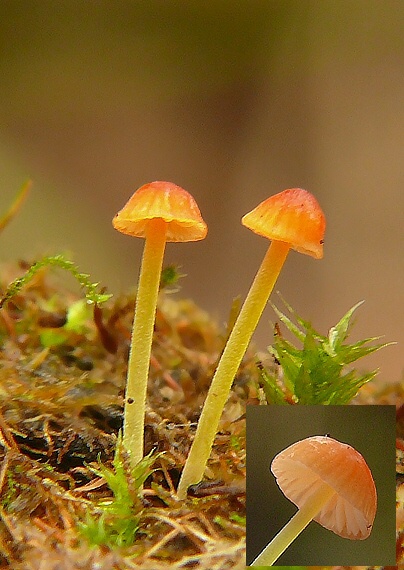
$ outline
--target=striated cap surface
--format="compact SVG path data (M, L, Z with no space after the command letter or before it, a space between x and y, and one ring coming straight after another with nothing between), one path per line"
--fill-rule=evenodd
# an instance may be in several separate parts
M242 224L254 232L271 240L287 242L294 250L319 259L323 258L323 245L326 222L324 214L314 196L304 189L295 188L286 190L270 197L261 203L254 209L242 218Z
M207 233L207 228L196 202L188 192L173 183L162 181L156 181L144 185L137 190L125 205L115 216L112 221L114 228L125 234L138 237L146 237L147 224L154 219L163 219L166 223L166 238L168 242L178 242L197 241L203 239Z
M324 436L314 436L295 443L278 454L272 461L271 470L275 476L278 484L285 496L300 508L310 501L312 495L319 483L324 482L333 488L335 493L314 519L324 527L345 538L354 539L364 539L368 537L371 531L377 508L377 496L374 481L368 465L362 455L353 448L332 438Z

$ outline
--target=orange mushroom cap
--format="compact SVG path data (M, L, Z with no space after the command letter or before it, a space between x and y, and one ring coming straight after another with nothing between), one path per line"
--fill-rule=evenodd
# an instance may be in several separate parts
M203 220L199 209L193 197L182 188L172 183L163 181L156 181L144 185L137 190L121 210L115 216L112 222L115 229L125 234L138 237L146 237L146 229L149 221L153 219L161 219L167 223L166 232L166 242L178 242L197 241L203 239L207 233L207 226Z
M314 196L304 189L296 188L285 190L268 198L242 218L242 224L254 232L271 240L280 241L288 243L292 249L319 259L323 258L323 242L326 223L324 214Z
M277 483L287 498L300 508L310 501L313 493L322 481L334 489L335 493L314 519L324 527L345 538L354 539L364 539L368 537L371 531L377 508L377 496L374 481L369 468L361 454L348 445L326 436L314 436L295 443L278 454L272 461L271 470L277 479Z

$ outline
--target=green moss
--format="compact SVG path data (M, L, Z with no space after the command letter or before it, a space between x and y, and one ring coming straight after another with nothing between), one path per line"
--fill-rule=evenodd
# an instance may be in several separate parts
M323 336L307 321L298 316L292 308L285 303L286 307L292 319L274 306L273 307L279 319L293 336L301 343L301 347L296 346L282 335L279 327L275 327L274 342L269 351L280 366L282 373L277 369L269 370L260 365L262 385L268 403L275 404L297 403L302 404L347 404L354 398L361 387L375 377L377 370L363 374L351 366L355 361L392 343L373 344L381 337L367 338L352 344L346 342L350 333L351 321L354 312L362 303L357 304L349 310L335 326L330 329L327 336Z
M114 498L101 500L90 510L86 511L84 520L78 523L81 534L85 536L91 545L105 545L113 548L132 545L136 540L141 514L143 510L143 505L139 491L147 478L152 473L151 466L161 454L150 454L145 457L132 469L123 448L121 436L119 434L113 464L113 471L102 464L98 469L90 467L91 472L104 479L112 493Z
M91 303L100 304L108 300L113 295L98 292L97 289L100 283L92 283L89 279L89 275L84 273L80 272L76 266L62 255L46 256L32 265L24 275L14 280L8 287L0 302L0 308L10 299L15 295L26 285L30 282L40 269L50 266L55 266L68 271L77 279L81 286L85 291L87 300Z

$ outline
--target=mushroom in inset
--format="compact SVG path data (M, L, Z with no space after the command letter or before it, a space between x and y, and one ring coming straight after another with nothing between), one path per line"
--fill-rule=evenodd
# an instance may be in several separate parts
M203 408L194 440L182 474L178 490L178 497L185 497L188 486L198 483L202 478L211 450L221 415L233 381L246 350L290 249L298 251L319 259L323 257L323 241L325 229L325 217L316 199L308 191L299 188L286 190L267 199L242 218L242 224L258 234L270 239L271 243L255 278L225 347L214 376Z
M363 456L352 447L327 436L313 436L293 444L278 454L272 461L271 470L275 476L278 485L286 497L300 509L251 564L251 566L271 566L302 531L313 520L342 537L354 540L364 540L370 535L377 508L377 494L372 474Z
M113 227L124 234L146 238L137 292L129 359L125 400L123 440L125 448L129 451L132 464L136 465L143 457L143 441L145 405L154 323L164 251L166 242L178 242L197 241L203 239L207 233L207 227L201 216L198 206L192 196L182 188L170 182L156 181L140 187L113 219Z

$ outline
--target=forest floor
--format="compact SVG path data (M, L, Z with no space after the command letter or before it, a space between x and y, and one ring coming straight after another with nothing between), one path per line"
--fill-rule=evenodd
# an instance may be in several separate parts
M44 268L0 310L0 568L16 570L164 569L171 568L223 570L245 568L245 408L247 403L259 404L259 373L253 348L248 352L238 373L222 418L207 471L207 481L190 488L186 500L178 501L175 490L194 435L201 408L227 334L191 301L177 300L167 291L162 292L157 313L152 354L145 433L145 453L152 456L142 492L137 489L123 452L119 464L113 463L118 433L122 426L126 370L135 299L134 294L123 295L109 301L101 307L92 306L63 286ZM404 392L401 386L382 387L374 382L364 386L353 403L397 405L397 553L403 562L404 475ZM122 470L128 501L121 512L114 508L119 500L102 474L116 472L117 467ZM0 288L4 291L16 269L6 268L0 278ZM134 526L129 526L123 512L129 513Z

